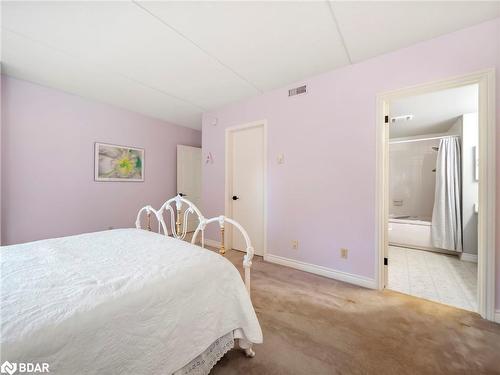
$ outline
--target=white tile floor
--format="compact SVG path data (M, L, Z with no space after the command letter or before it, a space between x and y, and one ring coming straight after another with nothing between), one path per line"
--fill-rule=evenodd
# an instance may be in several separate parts
M461 261L458 257L427 251L389 246L389 260L388 289L389 289L449 305L472 311L477 311L476 295L477 291L477 263Z

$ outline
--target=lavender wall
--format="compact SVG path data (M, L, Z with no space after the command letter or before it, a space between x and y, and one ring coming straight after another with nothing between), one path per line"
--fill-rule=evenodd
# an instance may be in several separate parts
M133 227L138 208L148 203L158 206L176 192L176 144L199 146L201 142L201 132L177 126L124 110L9 77L2 77L2 121L3 135L2 162L3 166L2 187L2 245L92 231L103 230L112 227ZM93 170L94 145L96 141L141 147L145 149L145 182L94 182Z
M205 215L219 215L224 209L224 128L265 118L268 122L268 253L372 278L375 270L375 146L376 94L382 92L464 74L487 68L496 68L496 76L500 78L500 18L492 21L318 76L297 83L308 85L308 94L291 98L287 97L287 87L220 110L205 114L203 120L203 153L213 152L215 163L203 166L203 194ZM500 307L500 250L497 260L497 306ZM341 259L338 252L342 246L350 249L349 260ZM299 239L300 250L290 250L291 239ZM277 165L276 156L283 151L286 164ZM500 194L497 198L497 214L500 218ZM499 159L497 176L500 187L500 163ZM497 125L500 118L500 104L497 108ZM500 219L496 226L500 234ZM215 117L218 121L216 126L212 125ZM496 241L500 248L500 235ZM500 133L497 144L500 150ZM500 92L497 84L497 99Z

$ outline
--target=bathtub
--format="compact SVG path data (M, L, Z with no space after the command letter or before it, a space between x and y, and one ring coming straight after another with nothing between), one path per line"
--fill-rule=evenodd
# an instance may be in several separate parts
M431 218L411 216L395 216L391 215L389 219L388 228L388 233L389 245L399 246L436 251L443 252L448 252L445 250L433 247L431 239Z

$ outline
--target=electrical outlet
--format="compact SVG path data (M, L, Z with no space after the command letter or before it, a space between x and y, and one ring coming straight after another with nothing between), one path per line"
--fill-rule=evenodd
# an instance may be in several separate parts
M346 259L348 258L348 249L346 248L341 248L340 251L341 258Z
M291 244L292 249L297 250L299 246L298 240L293 240L292 239Z

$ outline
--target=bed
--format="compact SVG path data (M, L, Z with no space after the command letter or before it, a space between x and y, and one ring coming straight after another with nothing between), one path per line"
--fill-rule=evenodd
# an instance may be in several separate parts
M85 234L2 247L1 252L1 359L13 362L49 363L51 374L207 374L216 362L233 346L236 339L249 357L254 355L251 345L262 342L262 332L251 302L249 293L236 268L225 258L214 252L181 240L182 234L178 230L173 237L135 227ZM203 232L206 225L214 221L224 225L231 219L221 217L206 220L201 215L199 231ZM144 212L155 215L163 226L159 214L148 205ZM247 270L251 265L251 257L247 257Z

